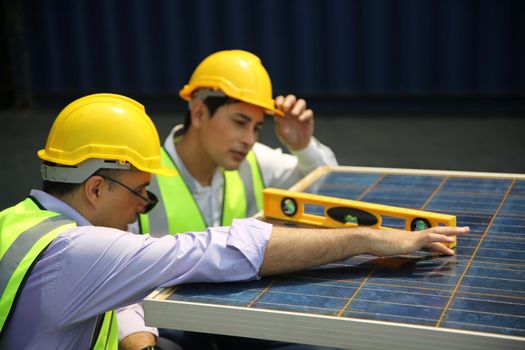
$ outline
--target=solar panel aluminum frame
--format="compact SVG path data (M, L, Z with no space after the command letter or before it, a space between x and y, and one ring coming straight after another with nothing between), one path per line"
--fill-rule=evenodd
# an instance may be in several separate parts
M376 350L393 349L416 350L427 349L468 350L491 349L522 350L525 345L525 338L467 331L352 318L342 318L329 316L270 310L189 302L164 300L165 294L171 292L170 288L153 291L143 302L146 324L152 327L158 327L189 331L264 339L357 350Z
M177 287L156 290L144 300L144 306L146 323L151 326L210 333L230 335L353 349L434 349L440 347L447 349L525 349L525 337L443 327L427 326L404 323L347 317L342 317L250 307L244 307L187 301L166 300ZM334 171L340 171L356 173L366 173L412 175L428 175L453 176L485 179L489 178L525 180L525 174L511 174L402 169L355 167L321 167L310 174L289 190L303 191L321 176Z

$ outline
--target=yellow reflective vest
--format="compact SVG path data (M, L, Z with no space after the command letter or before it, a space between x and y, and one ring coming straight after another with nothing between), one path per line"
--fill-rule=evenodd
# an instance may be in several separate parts
M149 189L158 195L160 200L158 205L150 213L139 215L139 224L141 233L149 233L153 235L170 233L174 234L192 231L206 231L207 225L194 197L181 175L172 177L154 176ZM224 180L224 194L221 225L229 226L235 218L246 218L249 212L256 212L262 209L262 192L264 185L261 173L254 152L250 151L239 169L230 171L223 170ZM164 148L162 148L161 161L163 166L178 170L174 162ZM248 206L256 206L251 208Z
M0 331L5 327L10 314L16 307L17 296L22 289L26 277L40 257L42 253L55 238L63 231L76 226L75 222L57 213L41 209L31 198L27 198L13 207L0 211ZM95 343L92 349L118 349L118 337L115 311L106 312Z

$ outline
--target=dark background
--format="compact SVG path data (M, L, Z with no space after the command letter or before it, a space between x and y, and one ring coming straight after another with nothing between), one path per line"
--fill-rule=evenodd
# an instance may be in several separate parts
M125 94L143 103L156 123L162 139L174 124L181 121L186 107L177 95L197 64L210 53L223 49L246 49L258 55L272 77L275 94L293 93L305 98L316 113L316 136L335 151L341 165L348 165L525 173L525 2L517 0L247 0L162 0L67 0L16 1L0 0L0 147L4 156L0 177L3 193L0 199L0 208L16 203L33 187L39 187L39 162L35 152L44 146L46 135L55 116L71 100L90 93L109 92ZM269 118L260 140L273 146L279 146L273 134L273 121Z

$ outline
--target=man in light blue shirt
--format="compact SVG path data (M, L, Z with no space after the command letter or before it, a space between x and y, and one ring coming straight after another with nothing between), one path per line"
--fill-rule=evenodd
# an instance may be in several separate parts
M160 145L155 127L140 104L123 96L108 94L95 94L74 101L61 112L50 131L45 149L38 152L42 160L43 191L32 190L28 198L17 205L0 212L0 306L0 349L97 349L104 329L103 315L108 311L138 302L157 287L193 282L230 281L256 279L262 276L302 269L344 259L353 255L367 253L383 256L413 252L424 246L445 254L455 253L439 242L452 242L451 236L467 232L467 228L440 227L408 234L403 231L388 232L367 228L321 230L278 227L253 219L235 220L230 227L210 228L203 232L193 232L159 238L136 235L123 231L140 213L149 211L156 201L146 189L152 174L175 175L160 165ZM19 269L27 259L20 251L26 247L30 253L40 250L20 279ZM27 231L49 240L49 245L27 244ZM34 222L40 215L50 221L63 220L59 226L45 226L46 220ZM117 348L109 330L105 348Z

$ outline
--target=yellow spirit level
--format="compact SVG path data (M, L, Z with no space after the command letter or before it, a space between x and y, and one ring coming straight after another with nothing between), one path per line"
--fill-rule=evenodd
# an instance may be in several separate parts
M274 219L296 222L309 225L328 227L345 227L368 226L383 229L393 229L382 226L383 216L396 218L404 220L404 228L408 231L415 231L437 226L456 226L456 216L398 207L318 195L306 193L289 191L271 188L263 189L264 207L264 217ZM323 216L305 212L305 205L320 206L325 211ZM446 244L450 248L456 247L456 241Z

